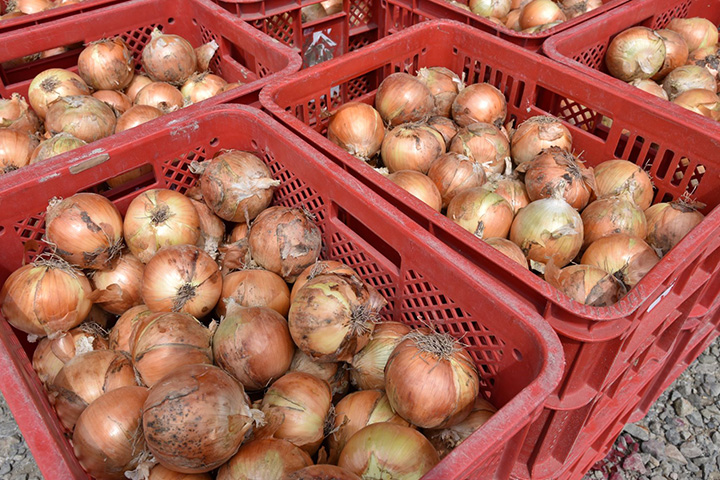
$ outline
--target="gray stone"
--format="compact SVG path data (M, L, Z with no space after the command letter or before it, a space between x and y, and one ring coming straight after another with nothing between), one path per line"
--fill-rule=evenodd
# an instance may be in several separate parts
M692 433L690 431L686 430L682 430L680 433L681 437L685 440L687 440L691 438L692 437Z
M677 391L680 396L686 396L690 394L691 393L691 389L689 385L682 383L679 384L675 386L675 391Z
M11 437L4 437L0 438L0 458L5 459L9 459L16 455L18 450L18 445L20 444L20 440L13 436Z
M696 411L692 411L692 412L688 414L686 418L687 418L690 423L698 427L702 427L704 426L703 415ZM703 409L704 412L707 409Z
M670 429L666 431L665 436L668 441L672 444L674 445L678 445L682 443L683 439L679 432L675 429Z
M686 459L687 458L692 459L697 458L703 456L703 451L698 447L696 443L692 442L684 442L680 447L680 451Z
M617 471L610 476L609 480L626 480L626 478L622 471Z
M629 424L624 427L623 431L629 434L637 439L641 441L645 441L649 440L650 436L648 429L644 426L636 424Z
M666 445L665 450L665 456L672 461L678 463L685 465L687 464L687 460L679 450L673 445Z
M651 439L646 441L641 444L641 451L649 454L656 458L661 459L665 458L665 443L657 439Z
M716 431L711 434L711 436L712 442L717 445L720 445L720 433L719 433Z
M3 461L0 465L0 475L5 475L11 472L11 466L9 462L7 461Z
M678 416L684 417L694 411L693 406L686 398L682 397L674 401L673 404L675 411Z
M622 465L625 470L642 474L646 472L646 469L642 460L639 454L633 453L625 458Z
M686 466L684 468L688 471L694 473L700 472L700 468L698 466L691 462L688 462Z

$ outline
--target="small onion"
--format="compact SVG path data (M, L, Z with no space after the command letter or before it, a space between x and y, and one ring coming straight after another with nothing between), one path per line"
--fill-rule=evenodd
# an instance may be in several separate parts
M510 171L504 175L491 175L482 187L501 196L508 202L513 209L514 214L518 213L520 209L526 206L531 202L524 182L517 177L518 176Z
M481 164L487 175L504 172L506 166L506 159L510 159L510 145L506 136L494 125L487 123L473 123L460 130L454 138L448 151L462 154Z
M433 181L441 195L443 208L447 207L450 202L458 193L471 188L482 186L486 181L486 175L481 165L462 154L451 152L439 156L432 164L426 175Z
M211 41L195 49L195 52L197 60L197 65L196 67L197 71L202 72L209 70L210 64L216 53L219 48L218 44L215 40L211 40Z
M163 112L156 108L148 105L134 105L121 115L117 121L116 128L116 134L126 130L134 128L142 124L160 117L163 115Z
M42 124L36 113L31 110L24 97L14 92L9 99L0 99L0 128L7 128L22 131L31 134L36 134L42 131Z
M137 92L134 101L135 105L146 105L154 107L158 109L165 114L173 112L183 107L185 101L182 93L177 88L170 84L165 82L154 82L147 85Z
M355 271L350 267L338 261L330 260L320 260L306 268L297 278L293 285L290 295L290 302L292 303L297 292L310 280L321 274L357 275Z
M468 352L450 334L434 332L426 328L420 328L406 335L393 351L389 358L385 369L386 391L393 410L414 425L425 428L437 428L455 424L467 417L479 392L479 378L477 369Z
M417 78L427 86L433 96L435 107L433 111L434 115L445 117L450 117L452 104L455 98L459 92L464 86L459 76L452 71L444 67L432 67L428 68L421 68L417 74ZM502 2L509 0L498 0Z
M572 146L572 136L568 128L557 118L549 116L536 116L530 118L519 125L517 129L512 136L511 147L512 157L515 165L519 165L525 162L532 160L544 150L553 147L557 147L569 152Z
M346 364L341 362L321 363L315 361L299 349L296 349L290 366L288 371L293 371L307 373L327 382L329 385L334 398L343 396L349 391L350 385L349 372Z
M110 331L108 337L109 348L115 350L126 353L130 355L132 351L130 343L131 337L134 336L136 326L142 322L144 318L154 314L146 305L139 305L129 309L120 316L116 323Z
M112 39L105 39L90 43L80 54L78 60L78 74L89 86L96 90L120 90L128 86L134 75L135 62L131 53L124 41L120 37Z
M177 368L152 387L143 407L142 421L148 448L161 464L171 470L183 473L199 473L208 472L222 465L234 455L251 431L255 419L261 419L258 411L250 409L250 401L241 384L220 368L210 365L186 365Z
M381 116L384 122L391 126L395 126L405 123L426 121L432 114L435 108L435 101L431 90L420 80L406 73L398 72L390 75L383 80L377 90L375 98L375 107Z
M156 28L151 35L151 39L142 51L142 64L146 73L154 80L160 82L167 82L174 85L182 85L194 73L197 66L197 57L191 44L183 38L177 35L164 34Z
M598 239L590 245L582 256L581 263L598 267L622 281L628 288L632 288L659 262L659 258L655 252L643 239L623 234L615 234Z
M118 115L122 115L133 106L133 103L128 96L121 92L113 90L98 90L93 93L92 96L97 99L102 101L115 110ZM116 127L116 133L117 131L117 125Z
M668 203L661 203L653 205L645 211L648 225L646 240L651 246L665 255L704 219L704 215L697 211L695 205L681 199Z
M216 480L245 480L252 479L275 480L283 480L285 476L305 467L313 465L312 459L305 451L285 440L272 438L251 441L242 446L239 450L218 472Z
M522 30L520 23L520 16L523 10L519 9L512 9L508 14L504 23L505 26L509 29L518 32ZM525 3L529 3L529 0Z
M323 464L319 464L303 468L287 475L281 479L284 480L363 480L359 476L345 469L335 465Z
M61 97L83 95L90 95L90 89L80 76L67 70L54 68L43 71L37 75L32 81L28 89L28 100L36 114L42 119L45 119L49 106L55 101Z
M635 202L642 210L647 209L651 204L654 194L652 182L649 175L641 168L635 164L626 160L621 160L615 159L607 161L601 163L594 168L595 182L595 192L598 198L609 196L618 195L626 191L630 191Z
M681 35L671 30L665 29L656 30L656 34L660 36L664 43L666 52L663 64L661 68L656 74L652 76L652 79L657 81L661 80L669 73L678 67L686 64L689 52L687 44Z
M475 187L458 193L449 204L447 210L447 217L478 238L497 237L506 237L513 222L513 209L507 201L499 195L481 187Z
M442 208L442 197L435 183L427 176L415 170L401 170L388 175L386 178L428 205L437 212L440 212Z
M519 20L520 26L522 30L558 22L566 21L567 17L556 3L551 0L533 0L526 5L522 10Z
M495 237L485 238L485 242L511 259L526 269L529 269L527 260L520 247L511 241L505 238Z
M599 267L590 265L571 265L559 270L552 262L548 262L545 274L545 280L576 301L583 304L598 307L605 307L615 304L626 292L625 288L615 277Z
M212 480L213 477L208 473L187 474L173 471L157 463L150 471L147 480Z
M0 175L12 172L29 164L33 153L38 145L38 141L36 137L23 131L6 128L0 129Z
M637 79L630 82L630 85L634 86L648 93L657 97L665 100L669 100L667 92L657 83L650 79Z
M388 132L382 143L381 152L383 162L391 174L400 170L415 170L425 174L436 158L447 150L442 135L436 130L424 124L402 124Z
M89 143L103 138L115 133L117 119L111 107L105 103L91 96L67 96L59 99L49 106L45 119L45 125L48 135L53 135L62 132L69 133L82 140Z
M507 16L511 9L511 0L469 0L469 6L472 12L483 17L492 17L503 18Z
M352 155L366 162L376 155L380 150L385 134L385 128L380 113L371 106L360 102L349 102L334 112L328 124L327 136L329 140L342 148Z
M125 90L126 95L133 103L138 92L144 87L153 82L153 80L146 76L141 74L135 74L129 84Z
M290 291L284 280L278 275L270 271L259 269L249 269L229 273L224 277L221 298L216 307L217 314L222 317L227 313L227 303L233 302L242 307L267 307L277 312L283 317L287 316L290 306Z
M225 233L225 225L221 219L215 215L209 207L203 202L190 199L198 214L200 230L201 234L197 244L201 248L213 258L217 257L219 245L222 241Z
M183 85L180 90L187 104L197 103L212 97L221 93L222 89L227 83L224 79L216 75L204 72L199 74L195 74L188 79Z
M53 0L14 0L15 9L23 14L28 15L35 14L55 7ZM8 6L8 10L14 10L9 6L14 4L13 2L7 2Z
M681 94L689 90L696 89L705 89L716 93L717 85L715 77L706 69L697 65L685 65L675 69L666 76L663 82L663 88L666 92L670 100L672 100Z
M507 104L504 95L495 87L487 83L477 83L469 86L465 88L458 94L453 103L452 108L452 116L455 122L461 127L466 127L471 124L480 122L493 124L499 128L504 123L507 113Z
M704 18L694 17L696 18L672 18L665 28L674 31L680 34L685 41L690 52L700 48L718 43L718 27L709 20Z
M287 282L292 283L303 270L318 259L322 243L322 237L319 229L306 212L297 208L291 208L279 206L273 206L263 211L256 218L251 228L248 239L249 248L254 261L263 268L279 275Z
M443 429L429 430L425 431L425 435L436 449L440 457L443 458L449 454L452 449L456 447L483 425L497 412L496 408L486 400L478 396L473 407L472 411L466 419L455 425Z
M701 89L691 89L679 95L673 99L673 103L694 112L715 120L720 122L720 97L712 91Z
M48 139L43 141L34 149L30 160L30 164L33 164L75 149L88 144L84 141L79 139L68 133L60 133Z
M408 326L398 322L382 322L375 326L372 337L366 346L352 357L350 373L353 384L362 390L385 389L385 376L384 372L387 361L394 349L411 330Z
M46 237L57 249L57 254L67 261L82 268L101 269L109 268L112 258L120 251L123 235L122 217L113 203L105 197L95 193L79 193L63 200L53 199L47 209L46 220Z
M208 254L193 245L175 245L162 248L148 262L144 272L142 286L142 295L145 305L155 312L183 312L201 318L209 314L217 303L222 291L222 277L218 266Z
M647 232L647 225L645 215L642 210L634 201L629 192L621 195L605 197L590 203L581 214L584 227L584 237L582 249L586 249L589 245L598 239L612 234L623 233L645 239Z
M662 37L654 31L646 27L636 26L619 33L610 43L605 58L605 63L610 74L614 77L627 82L637 79L650 78L657 74L663 66L666 54L665 44Z
M458 132L458 126L449 118L442 116L433 116L428 119L427 125L437 130L442 135L447 147L449 147L453 138Z
M119 316L129 309L142 303L141 292L142 279L145 265L128 251L118 258L113 259L106 270L95 271L92 277L92 282L96 291L93 299L95 303L105 310Z

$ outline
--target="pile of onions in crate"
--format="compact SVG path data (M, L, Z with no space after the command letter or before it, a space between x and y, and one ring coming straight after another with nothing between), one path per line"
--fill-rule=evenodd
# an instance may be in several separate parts
M615 77L660 98L668 100L689 110L720 122L720 98L717 94L720 86L720 43L718 43L718 27L708 19L696 17L697 18L672 18L664 29L654 30L641 26L632 27L620 33L610 42L605 58L605 63L610 74Z
M302 209L270 205L278 182L263 161L252 153L230 150L192 166L200 184L185 195L166 189L145 190L132 200L123 219L109 199L91 192L51 201L46 214L45 241L54 248L9 275L0 293L1 313L12 326L39 340L32 361L83 468L96 479L147 478L181 478L171 472L193 474L191 478L246 479L379 478L390 474L399 479L418 479L493 415L495 408L479 395L478 370L464 347L452 336L434 331L430 325L414 330L399 322L380 322L380 312L387 300L348 266L332 260L319 260L323 238L311 215Z
M141 61L145 75L136 72L135 60L124 41L118 38L100 40L87 45L78 57L78 75L66 69L54 68L43 71L34 78L28 88L28 101L17 93L8 99L0 99L0 175L71 150L116 133L133 128L141 124L236 87L238 83L228 84L225 80L209 71L211 61L219 47L215 41L195 48L185 39L177 35L164 34L156 29L152 34L152 38L143 50ZM37 58L61 54L68 48L63 47L38 54ZM9 63L20 63L37 59L33 57L16 60Z
M603 162L593 170L572 153L572 134L557 117L543 116L531 117L514 129L506 123L507 107L505 96L487 82L465 86L455 73L443 67L421 68L416 77L403 72L391 74L379 85L373 105L351 101L333 112L326 131L329 139L357 157L376 166L387 178L447 217L523 266L542 274L547 281L577 301L594 307L615 304L675 245L705 217L696 210L701 207L687 196L671 202L652 205L653 183L647 172L627 160L614 159Z
M9 19L38 13L55 8L73 4L81 3L84 0L4 0L6 5L5 11L4 15L0 15L0 22Z

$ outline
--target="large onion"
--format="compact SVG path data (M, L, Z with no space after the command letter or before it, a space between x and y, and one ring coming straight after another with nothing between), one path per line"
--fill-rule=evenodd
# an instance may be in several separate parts
M545 274L545 280L576 301L583 304L598 307L605 307L615 304L626 292L625 287L612 275L599 267L590 265L571 265L559 270L552 262L548 262Z
M522 30L529 29L567 20L566 16L560 7L556 3L551 0L531 0L522 10L519 19L519 23Z
M619 160L615 159L603 162L594 168L596 194L598 198L607 196L618 195L626 191L630 191L635 202L642 210L647 209L651 204L654 194L652 182L649 175L645 171L635 164L626 160Z
M0 99L0 128L8 128L23 131L30 134L35 134L41 131L42 127L40 120L34 111L31 110L24 97L14 92L11 97L7 99Z
M703 47L713 45L718 43L718 27L709 20L705 18L694 17L696 18L674 18L667 24L666 28L680 34L685 41L690 52Z
M437 450L440 458L444 458L450 451L461 443L479 428L487 422L497 410L492 404L478 395L472 411L466 419L455 425L443 429L429 430L425 431L426 436Z
M117 119L111 107L105 103L91 96L65 96L52 103L48 108L45 119L45 125L48 135L54 135L61 132L69 133L82 140L89 143L114 134Z
M697 65L685 65L675 69L666 76L663 82L663 88L666 92L670 100L687 91L695 89L703 89L715 92L717 91L716 77L705 68Z
M507 105L506 100L502 92L495 87L487 83L477 83L464 88L457 96L454 101L452 107L452 116L455 122L461 127L466 127L471 124L480 122L493 124L499 128L503 125L507 112Z
M155 81L166 82L176 85L182 85L196 71L197 59L194 48L188 41L177 35L164 34L156 28L152 33L150 42L145 46L142 52L142 64L146 73Z
M387 361L394 349L411 330L408 326L398 322L381 322L375 326L372 337L366 346L352 357L350 363L352 367L350 373L353 384L362 390L385 389L385 376L384 372Z
M250 408L250 401L241 384L220 368L210 365L187 365L178 368L164 378L151 389L143 407L143 426L148 447L159 463L172 470L184 473L199 473L211 471L223 464L235 454L252 428L254 419L260 419L259 412Z
M527 270L529 268L527 260L522 250L513 242L505 238L495 237L485 238L485 242L517 263Z
M691 89L677 96L672 102L684 108L720 122L720 97L712 91L701 89Z
M445 208L449 203L458 193L471 188L482 186L486 181L486 176L485 172L480 164L461 154L451 152L439 156L432 164L426 175L435 183L442 198L442 207Z
M133 56L122 38L117 37L113 39L104 39L90 43L80 54L78 60L78 74L89 86L96 90L120 90L126 87L131 81L134 75L134 68L135 64Z
M569 130L559 119L549 116L536 116L528 119L519 125L517 129L512 136L511 147L512 156L513 160L516 165L532 160L544 150L553 147L557 147L569 152L572 146L572 136Z
M35 14L55 7L53 0L16 0L7 2L7 11L17 11L27 15Z
M293 285L290 296L290 302L292 302L298 291L310 280L321 274L357 275L355 271L350 267L341 262L333 260L320 260L315 263L307 267L297 278Z
M132 351L130 341L138 324L143 322L143 318L155 314L146 305L139 305L129 309L121 315L109 333L108 338L109 348L126 353L130 355Z
M146 105L134 105L121 115L116 124L116 133L118 133L138 126L149 121L153 120L162 116L164 114L160 110L154 107Z
M647 233L647 241L651 246L665 255L704 219L704 215L696 210L696 205L681 199L668 203L661 203L653 205L645 211L648 226Z
M216 480L246 480L251 479L274 480L284 480L286 475L313 464L311 457L302 449L283 439L267 438L268 439L255 440L243 445L240 449L218 472Z
M41 119L45 119L49 106L61 97L69 96L90 95L90 89L80 76L65 69L53 68L44 71L37 75L32 81L28 89L28 100L34 111Z
M38 144L37 138L26 132L7 128L1 128L0 133L0 175L11 172L28 165L30 163L32 155Z
M212 97L221 93L223 88L228 84L224 79L216 75L204 72L192 76L186 81L180 90L187 104L193 104Z
M41 142L34 150L30 159L31 164L43 161L54 156L59 155L68 151L78 148L87 144L85 141L79 139L68 133L61 133Z
M686 64L689 52L687 44L681 35L671 30L666 29L656 30L656 34L660 36L664 43L666 52L663 64L661 68L656 74L652 76L652 80L661 80L669 73L676 68Z
M469 0L469 7L473 13L486 17L506 18L511 9L511 0Z
M450 117L452 104L459 91L465 88L459 76L452 71L444 67L431 67L429 68L421 68L417 74L417 78L427 86L433 96L435 106L432 114L444 117Z
M657 74L663 66L666 54L665 44L662 37L654 31L646 27L636 26L619 33L610 43L604 59L610 75L627 82L637 79L650 78Z
M348 392L350 385L349 373L344 362L320 363L315 361L299 349L296 349L289 371L294 371L306 373L328 382L334 398L342 397Z
M185 101L182 93L175 87L165 82L154 82L145 86L137 92L134 101L135 105L146 105L154 107L158 109L165 114L173 112L183 107Z
M420 80L406 73L398 72L390 75L383 80L377 90L375 98L375 107L385 123L394 126L405 123L426 121L432 114L435 108L435 103L433 95L429 88Z
M647 232L647 225L644 212L637 206L629 192L621 195L606 197L597 200L589 204L581 214L584 230L583 249L587 248L590 244L602 237L617 233L623 233L645 239Z
M106 103L116 111L118 115L122 115L133 106L133 103L128 96L121 92L113 90L98 90L93 93L93 97ZM116 132L118 131L116 125Z
M425 174L436 158L447 150L442 135L436 130L424 124L402 124L388 132L383 141L381 151L383 162L391 173L401 170L415 170Z
M415 170L401 170L388 175L386 178L428 205L437 212L440 212L442 208L442 197L435 183L427 176Z
M99 295L95 296L94 302L110 313L121 315L130 308L142 304L141 289L143 274L145 265L136 257L129 252L125 252L122 256L113 260L107 270L96 271L92 277L93 284Z
M290 307L290 291L284 280L275 273L260 269L250 269L230 273L224 277L221 298L216 308L217 314L223 317L226 313L226 303L233 301L243 307L268 307L278 312L281 316L286 317Z
M513 209L503 197L482 187L476 187L458 193L449 204L447 210L448 218L479 238L496 237L506 237L513 222Z
M700 66L708 70L714 77L718 78L718 74L720 73L720 44L717 44L697 49L690 54L686 63Z
M372 106L358 102L348 102L335 111L329 122L327 133L328 139L358 158L367 162L379 152L385 135L385 130L382 117Z
M597 266L622 281L629 289L636 284L659 262L659 258L653 249L643 239L623 234L615 234L598 239L590 245L582 256L581 264Z
M487 175L504 172L506 166L506 159L510 159L510 147L508 139L498 128L491 124L485 123L473 123L460 130L454 138L449 148L450 152L460 153L468 157L481 164Z

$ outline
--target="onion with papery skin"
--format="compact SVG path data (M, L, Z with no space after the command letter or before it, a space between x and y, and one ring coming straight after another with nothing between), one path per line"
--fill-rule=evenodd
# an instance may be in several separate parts
M272 174L266 164L254 154L242 151L226 151L207 162L200 164L198 168L203 171L200 181L203 198L207 205L222 219L235 222L249 222L255 218L270 205L275 189L281 182L272 178Z
M505 199L511 206L515 215L521 210L520 209L528 205L530 201L524 182L517 177L517 174L513 173L509 166L505 175L491 175L486 183L481 186L486 189L499 195Z
M151 388L143 409L143 426L149 450L161 464L172 470L184 473L201 473L210 471L222 465L234 455L251 431L254 421L263 419L259 411L251 409L250 401L241 384L220 368L210 365L186 365L176 369Z
M495 87L487 83L477 83L464 88L457 96L454 101L452 107L452 116L454 121L461 127L466 127L471 124L480 122L493 124L499 128L504 123L507 113L507 104L504 95Z
M669 100L667 92L657 83L650 79L637 79L630 82L630 85L634 86L650 94L665 100Z
M111 135L115 132L117 118L111 107L105 103L91 96L67 96L59 99L49 106L45 119L46 135L50 136L62 132L69 133L82 140L89 143Z
M135 374L130 358L122 353L109 350L97 350L78 355L66 362L49 387L50 397L61 423L68 431L72 432L78 419L87 406L102 395L118 388L138 385Z
M506 237L513 222L514 213L509 203L499 195L481 187L475 187L458 193L447 206L447 217L478 238L497 237Z
M609 44L605 57L605 63L610 74L614 77L627 82L637 79L652 78L663 66L666 54L665 44L661 36L654 31L646 27L636 26L619 33Z
M61 133L41 142L33 151L30 160L30 164L33 164L75 149L88 144L84 141L79 139L68 133Z
M134 101L135 105L146 105L154 107L158 109L165 114L173 112L178 110L184 106L185 102L183 95L179 89L168 83L164 82L154 82L147 85L137 92Z
M194 245L176 245L161 248L147 263L143 277L142 296L145 304L152 310L158 312L182 312L201 318L209 314L217 303L222 291L222 277L218 266L208 254Z
M412 170L401 170L388 175L386 178L428 205L436 211L440 212L442 208L442 197L435 183L427 176L419 172Z
M459 130L458 126L449 118L442 116L433 116L428 120L427 125L437 130L442 135L447 148Z
M152 467L146 480L211 480L214 478L208 473L187 474L173 471L159 464Z
M472 12L483 17L492 17L503 18L507 16L511 9L511 0L469 0L469 6Z
M26 15L34 14L50 9L54 8L55 6L52 0L13 0L16 10ZM8 1L8 5L12 4ZM12 10L12 9L8 7L8 10Z
M700 66L708 70L715 78L719 78L720 66L720 44L716 44L714 45L700 48L692 52L687 60L687 64L690 64Z
M199 216L190 199L177 192L165 189L153 189L144 192L137 196L130 204L127 210L124 221L124 233L125 241L131 252L144 263L148 263L160 248L173 245L195 245L201 236Z
M665 28L674 31L680 34L685 41L690 52L700 48L718 43L718 27L706 18L695 17L693 18L672 18Z
M256 432L256 438L263 438L271 436L289 441L311 455L315 454L323 441L325 424L332 407L332 397L329 385L324 381L312 375L300 372L288 372L273 383L268 389L262 400L261 406L267 424Z
M2 128L0 131L0 169L0 175L9 173L20 168L27 166L30 162L33 153L38 145L38 141L36 137L26 132L7 128Z
M144 384L150 387L182 365L206 364L213 364L212 339L212 333L191 315L184 313L162 313L143 317L138 321L131 338L131 346L133 363Z
M277 312L283 317L287 316L290 306L290 291L284 280L278 275L270 271L259 269L248 269L229 273L223 279L223 285L221 297L216 308L217 314L222 317L227 313L226 303L233 301L242 307L267 307Z
M311 457L302 449L283 439L268 438L252 441L244 445L240 449L218 472L216 480L246 480L251 479L274 480L282 480L286 475L313 464Z
M467 417L479 392L479 380L477 368L469 354L459 342L448 333L435 332L423 327L406 335L393 351L388 360L385 370L386 392L393 410L414 425L425 428L437 428L455 424Z
M117 121L115 133L118 133L138 126L149 121L153 120L162 116L163 112L156 108L148 105L133 105L130 109L123 113Z
M216 53L219 48L218 43L214 39L209 42L195 49L196 59L197 57L197 63L196 68L198 72L204 72L210 69L210 64Z
M582 249L586 249L589 245L598 239L612 234L623 233L645 239L647 232L647 225L645 215L641 208L635 203L629 191L620 195L601 198L589 204L581 214L584 227L584 237Z
M445 117L450 117L452 104L455 98L459 92L464 86L459 76L452 71L444 67L432 67L428 68L421 68L417 74L417 78L428 87L434 99L435 106L433 112L434 115Z
M42 125L40 120L36 114L30 108L24 97L17 93L13 93L10 99L0 99L0 128L5 128L17 130L25 132L29 134L35 134L42 131Z
M388 303L373 287L365 284L354 275L322 274L307 282L297 293L290 308L288 320L291 335L299 348L316 360L322 362L348 361L367 344L372 334L375 324L379 319L379 311Z
M659 71L651 78L657 81L661 80L669 73L678 67L686 64L689 52L687 44L681 35L671 30L666 29L656 30L655 33L660 36L664 43L666 51L663 64Z
M131 338L135 331L136 326L146 317L155 314L145 305L139 305L129 309L121 315L109 333L108 338L109 348L115 350L131 354L132 350L130 343Z
M348 102L335 111L329 121L327 135L328 139L359 159L367 162L379 152L385 135L385 127L380 113L371 106L360 102Z
M571 0L562 2L561 3L561 8L568 20L575 18L595 9L600 8L603 4L603 0Z
M95 303L105 310L119 316L132 307L142 304L141 287L145 265L127 250L119 257L112 260L106 270L95 271L91 279L96 292L93 299Z
M133 470L146 458L146 443L141 422L144 402L148 396L148 388L134 386L118 388L98 398L84 410L77 422L72 439L73 448L79 462L89 475L98 479L119 480L125 479L125 472Z
M448 151L462 154L480 164L488 176L494 173L502 173L506 167L506 159L510 159L510 145L506 136L494 125L487 123L473 123L460 130L454 138Z
M697 211L697 206L690 202L681 199L668 203L661 203L653 205L645 211L648 225L646 241L651 246L665 255L704 219L704 215Z
M335 465L323 464L317 464L298 470L283 477L282 480L363 480L359 476L345 469Z
M315 361L299 349L296 349L290 366L288 371L293 371L307 373L327 382L329 385L334 398L345 395L349 391L350 383L349 372L346 364L341 362L321 363Z
M310 280L321 274L357 275L357 273L350 267L338 261L330 260L320 260L309 266L298 276L293 285L290 295L290 303L292 303L297 292Z
M122 245L123 233L122 217L113 203L105 197L95 193L79 193L62 200L52 199L47 209L46 220L46 239L56 247L56 253L65 260L81 268L101 269L110 268L110 262L120 251Z
M402 170L415 170L425 174L435 159L447 150L442 135L436 130L424 124L402 124L388 132L383 141L381 149L381 155L384 164L391 173Z
M239 81L236 82L228 83L221 89L219 93L223 93L230 90L237 88L243 85L244 85L244 83Z
M342 451L338 463L340 467L345 468L359 475L363 478L391 478L418 479L433 468L440 460L437 452L427 438L413 428L386 422L369 425L360 430L349 439Z
M28 100L34 111L41 119L45 119L49 106L61 97L69 96L90 95L90 89L80 76L65 69L52 68L44 71L37 75L32 81L28 89Z
M108 350L108 342L105 338L101 327L95 323L86 322L75 328L52 339L45 337L39 341L33 353L32 364L34 369L45 386L51 384L58 373L66 363L77 355L97 350Z
M586 305L598 307L606 307L614 304L626 294L626 288L612 275L599 267L590 265L571 265L561 269L557 268L552 262L548 262L544 276L546 281L576 301Z
M629 289L637 284L660 260L657 254L643 239L623 234L615 234L598 239L589 246L581 258L581 264L592 265L602 269L624 283Z
M394 349L411 330L408 326L398 322L381 322L375 326L371 339L365 347L353 356L349 363L351 364L350 374L353 384L362 390L385 389L385 376L384 372L387 361Z
M654 195L652 181L649 175L637 165L626 160L613 159L601 163L594 168L595 182L595 192L598 198L609 196L618 195L625 191L630 191L635 202L643 211L650 206Z
M508 14L504 23L507 28L514 31L521 31L522 29L519 21L522 10L520 9L512 9Z
M567 17L556 3L551 0L533 0L525 6L520 14L519 22L520 26L523 30L553 23L566 21Z
M316 262L319 256L322 243L322 237L319 229L309 214L298 208L291 208L280 206L273 206L261 212L252 224L248 238L248 243L252 258L259 266L281 276L288 283L294 282L297 276L308 266Z
M150 42L142 49L142 64L149 77L159 82L167 82L174 85L182 85L195 72L197 65L197 59L194 48L188 41L177 35L165 34L156 28L152 33Z
M365 390L349 394L336 404L334 422L332 426L332 433L328 437L329 456L328 463L335 464L347 442L356 432L368 425L383 422L387 422L410 427L409 423L394 412L384 391L378 390Z
M485 242L511 259L526 269L528 269L528 263L526 258L519 246L505 238L495 237L485 238Z
M122 115L133 106L133 103L128 96L121 92L113 90L98 90L93 93L92 96L97 99L102 101L115 110L118 115ZM117 131L117 125L116 127L116 133Z
M190 199L198 214L201 235L198 241L197 246L201 248L213 258L217 258L219 246L223 239L225 232L225 226L222 220L214 214L210 208L203 202Z
M445 457L455 448L489 420L497 411L494 406L480 396L478 396L474 403L473 410L466 419L455 425L443 429L431 430L425 430L425 435L437 451L441 459Z
M712 91L701 89L692 89L677 96L672 102L684 108L709 118L720 121L720 97Z
M233 227L229 236L228 237L228 243L234 243L247 238L249 231L249 227L247 223L236 223Z
M572 146L572 136L568 128L557 118L549 116L536 116L528 119L519 125L517 129L512 136L511 143L511 154L515 165L519 165L524 162L531 161L544 150L554 146L569 152Z
M316 3L301 8L301 20L303 24L311 22L327 17L328 15L325 9L321 3Z
M199 74L195 74L186 81L181 88L181 92L187 104L197 103L219 94L227 83L224 79L216 75L204 72Z
M232 272L244 269L250 266L251 261L247 239L245 238L233 243L225 243L218 248L219 256L217 260L221 268L223 276L225 276Z
M133 56L124 41L117 37L112 39L105 39L89 43L78 57L78 74L89 86L96 90L120 90L128 86L134 75L134 68L135 64Z
M137 94L142 88L153 82L148 76L136 73L125 90L125 94L133 103Z
M685 65L675 69L666 76L663 82L663 88L666 92L670 100L672 100L681 94L689 90L698 89L705 89L717 93L717 85L715 77L705 68L695 65Z
M285 318L275 311L266 307L244 307L234 304L228 307L227 315L222 319L212 338L212 348L216 364L231 374L249 391L261 390L288 371L294 354L295 348Z
M391 126L396 126L404 123L419 122L425 121L432 115L435 108L435 102L432 92L421 80L406 73L398 72L387 76L378 87L375 98L375 107L385 123Z
M443 208L447 207L450 201L459 193L470 188L482 186L487 180L485 172L480 164L472 160L466 156L458 153L451 152L439 156L433 163L427 173L427 176L433 181L441 195Z

